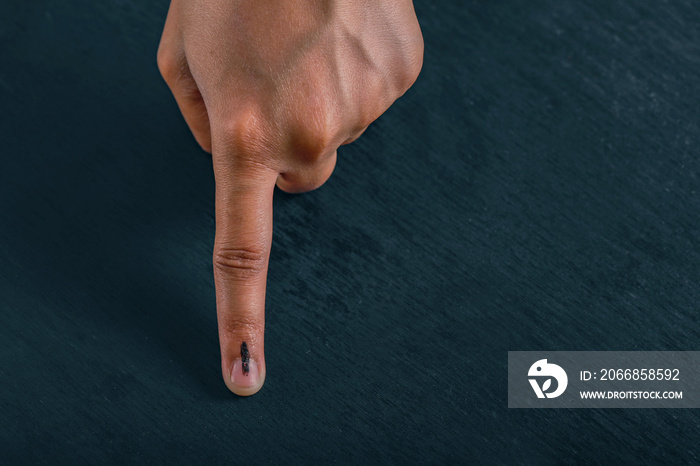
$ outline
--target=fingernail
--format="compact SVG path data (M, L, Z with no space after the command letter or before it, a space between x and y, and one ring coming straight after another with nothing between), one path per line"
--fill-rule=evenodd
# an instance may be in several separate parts
M259 382L259 374L256 362L251 359L245 364L240 357L234 362L231 376L231 380L234 385L243 388L249 388L256 387Z
M250 356L245 342L243 342L241 346L241 357L235 360L231 372L231 380L234 385L241 388L249 388L256 387L259 383L259 373L257 363Z

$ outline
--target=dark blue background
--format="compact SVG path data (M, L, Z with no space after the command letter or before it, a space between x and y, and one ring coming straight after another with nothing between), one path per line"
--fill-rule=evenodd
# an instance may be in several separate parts
M365 463L697 462L700 416L693 410L508 410L507 405L507 350L698 350L699 325L700 13L694 1L416 1L426 44L424 69L416 85L354 144L341 148L336 174L318 192L297 196L276 193L274 241L268 283L266 350L268 373L264 389L252 398L235 398L221 381L211 260L214 188L210 157L198 150L155 66L155 55L168 1L8 0L0 17L0 372L0 459L2 463L155 463L248 462Z

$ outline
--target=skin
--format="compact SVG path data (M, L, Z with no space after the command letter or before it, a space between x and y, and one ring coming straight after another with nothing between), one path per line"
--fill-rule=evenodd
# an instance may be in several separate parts
M423 39L411 0L172 0L158 51L158 66L197 142L212 156L216 187L216 233L213 258L223 379L230 390L239 395L254 395L263 385L266 372L264 349L265 288L272 237L272 200L275 186L287 192L304 192L318 188L329 178L335 166L338 146L352 142L415 82L423 63Z

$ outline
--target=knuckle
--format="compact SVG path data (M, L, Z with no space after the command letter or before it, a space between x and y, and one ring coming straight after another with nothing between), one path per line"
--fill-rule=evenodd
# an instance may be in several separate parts
M339 126L333 114L327 110L323 109L311 109L308 115L307 124L297 134L296 140L294 142L295 148L295 152L300 161L306 164L313 165L319 162L335 148L334 143L339 132Z
M409 70L410 84L412 85L417 79L421 72L423 66L424 58L424 47L422 38L421 38L419 47L417 48L411 56L409 62Z
M401 61L402 61L401 71L398 76L398 84L402 92L404 92L410 88L415 82L420 74L423 66L424 52L424 42L422 36L420 33L417 37L405 51L402 55Z
M361 133L365 131L367 127L368 127L380 116L374 107L366 106L360 113L353 137L353 140L357 139Z
M258 109L253 106L238 111L229 118L222 131L229 142L236 145L237 149L243 154L248 155L254 155L265 153L266 149L272 144L270 133L263 117Z
M177 74L178 64L176 57L165 47L161 45L158 50L157 55L157 65L160 72L163 77L166 81L172 78Z
M217 246L214 251L213 263L216 271L224 277L228 279L241 280L249 280L259 278L264 275L266 267L266 259L267 255L263 248L251 247L241 247Z
M264 322L251 316L249 317L245 315L236 315L221 319L219 326L221 331L228 335L235 336L234 340L239 341L247 341L250 347L257 344L259 339L264 335Z

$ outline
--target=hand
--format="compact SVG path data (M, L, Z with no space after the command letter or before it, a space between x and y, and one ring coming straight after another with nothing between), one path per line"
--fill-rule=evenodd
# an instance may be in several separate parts
M195 138L204 150L212 153L216 187L216 233L213 256L223 377L229 389L242 396L257 392L265 380L264 337L265 287L272 233L272 199L275 184L285 192L305 192L319 187L330 177L335 165L337 148L354 140L415 82L422 66L423 40L411 0L172 0L158 51L158 66Z

